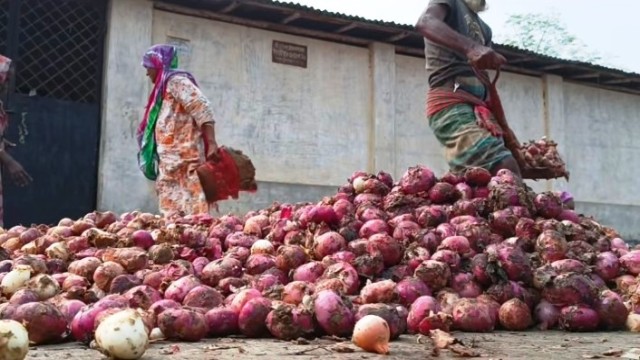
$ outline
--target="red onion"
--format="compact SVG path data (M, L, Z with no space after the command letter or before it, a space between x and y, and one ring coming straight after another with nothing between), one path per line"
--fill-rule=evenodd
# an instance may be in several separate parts
M250 275L257 275L261 274L270 269L275 267L275 257L270 255L260 254L253 254L255 255L250 255L245 264L245 272Z
M538 328L542 330L547 330L555 328L558 323L560 316L560 310L552 304L542 299L538 304L534 310L535 319L538 323Z
M551 263L551 266L556 270L558 274L572 272L582 273L586 273L588 269L582 262L572 259L565 259L561 260L558 260Z
M192 289L201 284L199 280L194 276L190 275L181 278L171 283L164 293L165 299L173 300L177 302L182 303L185 297Z
M350 334L355 323L354 315L351 309L346 305L341 296L330 290L324 290L317 293L314 300L314 310L316 319L321 329L329 335L338 336L345 336Z
M564 259L567 249L567 243L564 237L559 232L551 230L546 230L541 233L536 242L536 250L539 252L542 259L547 262L551 262Z
M311 283L315 283L317 279L319 279L325 271L325 268L321 262L311 262L302 265L295 269L292 277L294 281L302 281Z
M313 244L313 252L317 260L320 260L326 256L333 254L346 248L346 241L339 233L335 232L328 232L315 237Z
M389 234L389 227L385 221L380 219L371 219L373 220L366 221L360 229L359 234L360 238L369 238L375 234Z
M447 214L443 207L435 205L433 206L429 206L423 207L416 209L416 214L417 222L420 226L425 227L435 227L447 221Z
M400 189L406 194L416 194L429 191L436 183L436 178L433 172L426 167L418 165L410 168L403 174L399 182Z
M603 252L597 255L595 266L595 271L597 275L601 277L605 281L610 281L614 279L618 276L620 269L618 258L614 253L607 251L608 252Z
M567 209L564 209L557 218L557 219L561 220L570 221L577 224L581 221L579 217L575 212L575 211Z
M449 250L439 250L431 255L431 260L435 261L439 261L447 264L452 271L455 271L459 269L461 261L461 257L456 252Z
M464 181L471 185L480 187L485 186L488 184L492 177L490 172L484 168L474 167L475 168L470 168L465 171L464 176Z
M454 186L448 183L444 182L438 182L430 189L428 193L429 199L432 203L437 204L444 204L451 203L457 200L459 194Z
M285 304L274 307L268 315L266 319L266 325L270 333L276 338L282 340L292 340L300 338L311 337L315 332L313 316L310 311L301 308L297 308L291 305Z
M588 276L576 273L567 273L559 275L553 279L551 286L545 287L542 294L545 299L556 306L561 306L581 304L594 304L598 291L597 287Z
M440 310L440 306L436 299L430 296L422 296L418 298L411 304L407 319L407 325L409 333L419 333L419 328L420 322L431 313L438 313Z
M605 290L600 293L598 300L596 301L594 309L598 314L600 326L608 330L619 330L625 328L627 317L629 315L629 311L620 296L611 290Z
M226 258L215 260L206 265L202 270L201 279L204 284L214 287L217 286L222 279L230 277L242 277L242 264L238 259L224 257Z
M511 331L520 331L525 330L532 325L531 309L522 301L516 298L507 301L501 305L499 312L499 320L502 327Z
M454 275L451 281L451 286L461 297L466 298L475 298L479 296L482 292L482 288L475 282L472 274L468 273L459 273Z
M427 260L418 266L415 271L414 276L424 282L431 289L436 291L445 287L448 283L451 277L451 272L449 267L446 263L434 260Z
M31 302L19 306L16 310L15 316L15 320L24 324L29 334L29 342L36 344L40 344L51 343L61 341L67 329L67 322L63 314L52 304L43 302Z
M341 262L327 267L322 277L323 280L328 279L339 279L344 283L346 294L350 295L354 295L358 292L359 286L359 281L358 274L354 267L349 264L345 262Z
M177 340L195 342L204 338L208 332L207 323L203 314L192 310L184 309L168 309L158 314L157 320L158 327L167 338Z
M261 297L256 297L246 302L239 312L238 321L240 332L247 337L261 337L267 334L268 330L266 326L266 320L268 315L271 310L271 302L269 299Z
M209 335L213 337L223 337L237 334L239 333L238 322L238 314L233 310L219 307L210 310L205 314L205 318L209 331Z
M463 257L467 257L471 254L471 250L470 246L469 241L466 237L462 236L452 236L444 239L438 248L438 250L442 250L442 249L454 251Z
M159 291L149 286L143 285L133 287L126 291L123 295L127 300L130 307L135 308L141 308L147 310L154 304L162 300L162 296Z
M145 249L149 249L153 244L154 246L154 241L151 235L148 231L144 230L137 230L132 234L131 239L134 246L139 247Z
M395 239L385 234L373 234L369 239L369 253L374 249L380 252L383 259L384 265L388 267L393 266L399 264L402 259L404 251L404 247Z
M559 321L561 328L569 331L582 332L595 331L599 325L599 320L597 312L583 305L575 305L562 308Z
M619 261L623 269L624 269L629 273L633 275L640 275L640 250L633 250L619 258Z
M453 327L459 330L470 332L490 332L494 330L496 320L492 314L491 308L484 302L474 299L461 299L454 305L452 313L453 317Z
M545 192L537 195L534 200L534 203L539 215L546 218L550 219L557 218L561 213L563 209L563 205L561 200L558 196L551 192Z

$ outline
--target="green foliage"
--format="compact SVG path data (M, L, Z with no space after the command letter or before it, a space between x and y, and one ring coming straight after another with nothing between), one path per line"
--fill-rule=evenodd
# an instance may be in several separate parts
M568 31L557 14L550 15L538 13L533 13L529 14L512 14L506 23L506 35L499 42L506 45L509 45L541 54L565 59L595 63L603 63L603 58L599 53L590 49L579 39Z

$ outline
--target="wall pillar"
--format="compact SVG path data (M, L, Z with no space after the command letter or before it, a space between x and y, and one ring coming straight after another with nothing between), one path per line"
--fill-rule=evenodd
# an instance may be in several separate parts
M563 81L562 77L554 75L546 75L542 76L543 96L544 131L546 136L559 144L558 149L565 162L568 157L566 143L566 124L564 104L564 94ZM552 180L547 182L547 191L566 189L566 180L562 179Z
M110 210L118 212L129 211L134 207L147 211L155 211L157 205L149 193L150 184L138 169L136 156L138 148L135 133L142 116L148 95L148 83L143 69L140 64L142 53L152 44L153 2L145 0L112 0L109 5L108 30L105 48L101 137L98 179L97 204L98 209Z
M374 172L384 170L392 173L396 173L396 135L395 112L396 77L395 46L381 43L375 43L370 46L370 52L372 79L372 110L369 153L369 171Z

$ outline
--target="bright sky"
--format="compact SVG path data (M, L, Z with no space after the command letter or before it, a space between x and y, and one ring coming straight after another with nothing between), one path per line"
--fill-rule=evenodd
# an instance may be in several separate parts
M640 49L632 37L637 21L636 17L640 12L640 0L608 0L604 1L588 0L487 0L490 8L480 16L493 28L495 38L499 40L505 31L505 22L512 13L558 13L567 29L589 47L603 55L609 63L623 69L640 73ZM391 21L404 24L414 24L420 14L428 4L428 0L289 0L294 2L325 10L359 16L371 19Z

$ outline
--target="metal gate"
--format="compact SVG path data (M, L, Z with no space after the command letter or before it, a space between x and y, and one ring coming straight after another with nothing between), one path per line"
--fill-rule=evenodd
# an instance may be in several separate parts
M16 75L10 87L6 107L13 112L6 137L18 145L11 153L33 177L34 181L29 187L20 188L13 185L7 173L3 172L5 226L40 223L52 224L64 217L76 218L95 209L101 111L100 103L106 6L107 0L0 0L0 53L14 59Z

